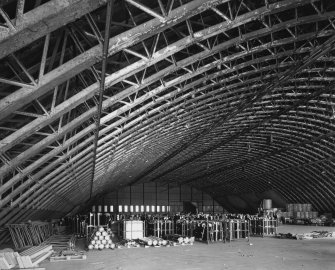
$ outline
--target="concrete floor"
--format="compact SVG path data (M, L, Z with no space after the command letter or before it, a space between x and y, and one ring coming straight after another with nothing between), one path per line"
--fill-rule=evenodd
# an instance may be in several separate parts
M152 269L159 270L163 270L167 269L172 270L195 270L206 269L225 270L229 269L268 270L281 270L285 269L304 270L310 269L335 270L335 240L331 239L296 240L252 237L249 242L242 240L224 244L223 243L207 244L197 242L192 246L185 246L173 247L121 249L113 250L93 251L87 252L87 260L82 261L50 262L44 262L39 265L49 270L63 269L98 270L108 269L115 270L129 270L134 269L139 270L143 269L148 270ZM304 226L284 225L279 227L279 232L285 232L297 233L310 232L314 230L322 230L335 231L335 227L318 227Z

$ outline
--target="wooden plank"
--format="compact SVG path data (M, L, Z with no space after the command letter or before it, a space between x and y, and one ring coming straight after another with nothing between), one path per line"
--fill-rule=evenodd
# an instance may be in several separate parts
M1 254L3 254L2 258L3 257L4 257L10 266L13 267L16 265L17 265L17 261L14 255L14 252L6 252Z
M19 266L19 268L24 268L24 265L22 260L20 256L16 256L17 261Z
M20 253L21 256L28 256L32 259L33 259L39 256L44 253L49 252L51 249L52 251L52 245L47 245L43 246L38 246L30 248Z
M34 265L33 265L31 260L29 256L20 256L21 260L23 264L24 268L34 267Z
M27 268L24 268L24 270L46 270L46 268L42 267L31 267ZM12 270L22 270L22 268L12 268Z
M6 257L0 257L0 269L11 269L11 268L6 259L4 258Z
M42 267L31 267L27 268L24 268L24 270L46 270L46 268ZM12 270L22 270L22 268L12 268Z
M34 258L34 259L32 263L32 265L36 267L37 265L38 267L38 264L50 256L51 256L54 251L52 250L50 251L49 251L45 253L40 254L38 257Z
M85 255L68 255L66 256L50 257L50 262L69 261L72 260L86 260L87 258L87 256Z

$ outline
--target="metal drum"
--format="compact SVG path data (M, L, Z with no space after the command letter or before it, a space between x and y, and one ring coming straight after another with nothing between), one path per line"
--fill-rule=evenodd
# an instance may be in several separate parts
M263 208L264 210L268 210L272 209L272 200L270 199L264 199L263 202Z

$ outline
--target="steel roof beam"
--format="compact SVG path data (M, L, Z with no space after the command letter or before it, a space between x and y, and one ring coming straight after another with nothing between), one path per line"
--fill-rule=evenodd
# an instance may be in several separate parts
M3 147L0 147L0 151L5 151L18 142L27 136L43 123L43 125L53 121L62 114L78 104L82 101L78 96L83 93L76 95L72 98L64 103L59 105L54 111L50 113L48 119L44 116L40 117L29 124L22 130L18 130L13 134L2 141ZM50 143L69 131L88 119L90 117L94 115L96 109L94 107L73 121L68 125L57 132L57 133L50 136L45 140L43 140L30 149L29 149L27 154L22 154L16 159L21 161L23 161L41 148L46 143L44 142ZM179 62L177 66L172 66L159 72L156 76L151 76L153 79L149 80L147 79L142 83L140 87L135 87L127 89L109 100L104 101L103 109L105 109L121 99L132 93L141 89L153 82L154 79L172 72L180 67L188 65L195 61L196 57L190 57ZM210 52L206 51L198 54L199 57L207 57L216 53L226 47L229 47L230 44L234 44L235 40L233 40L213 48ZM157 55L164 55L165 49L157 52ZM276 46L283 43L281 42L274 44L270 43L270 45ZM260 49L268 47L266 43L264 46L259 46ZM177 44L187 43L183 39L182 42L177 42ZM250 50L249 54L254 53L257 46L254 50ZM128 74L129 70L127 67L124 73ZM306 35L297 39L306 38L309 35ZM155 60L157 61L161 60L161 56ZM290 41L295 39L290 39L284 42ZM180 48L177 46L172 46L175 48ZM249 36L251 37L255 34L251 34ZM225 58L224 61L225 61L230 58ZM88 88L89 92L92 88ZM284 27L286 23L281 26ZM134 65L138 67L138 64ZM115 82L115 80L109 80ZM0 174L2 170L0 169Z
M31 89L22 88L1 100L0 101L0 120L5 118L11 113L27 104L33 100L48 92L53 88L78 74L89 67L101 61L102 49L99 44L48 73L43 76L39 85ZM188 18L198 14L212 7L228 1L230 0L195 0L191 2L175 9L167 16L165 21L163 22L156 18L111 38L109 42L109 48L108 52L110 56L122 50L146 39L160 32L181 22ZM93 96L97 90L96 87L91 90L91 96Z
M106 3L106 0L52 0L21 15L19 19L13 25L13 29L9 29L5 31L0 32L0 59L24 47L34 41L72 21L98 8Z

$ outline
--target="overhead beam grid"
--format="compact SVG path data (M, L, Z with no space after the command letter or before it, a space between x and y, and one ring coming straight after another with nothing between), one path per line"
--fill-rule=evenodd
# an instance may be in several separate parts
M318 209L335 210L334 200L329 200L335 196L334 173L335 70L333 66L335 55L335 6L331 1L289 0L267 1L238 0L148 1L144 0L106 1L52 0L40 5L21 0L14 0L0 6L0 207L5 210L0 213L0 219L8 223L20 220L20 213L27 211L27 218L36 214L32 209L41 209L41 218L66 213L102 193L135 183L154 182L163 185L188 184L213 193L214 198L225 204L223 196L276 189L287 201L304 201L308 198ZM298 185L304 192L293 192Z

